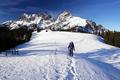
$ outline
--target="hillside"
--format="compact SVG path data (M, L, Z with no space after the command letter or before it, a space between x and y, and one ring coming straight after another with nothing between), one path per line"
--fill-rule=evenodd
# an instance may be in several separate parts
M91 34L80 33L66 32L62 32L56 31L54 32L49 30L48 32L43 31L39 33L33 31L33 35L31 41L16 47L19 49L19 56L13 56L9 55L8 57L4 57L3 53L2 55L1 53L0 62L0 79L3 80L120 80L120 49L103 43L102 41L103 41L101 37ZM73 41L76 49L73 57L69 57L67 47L70 41Z

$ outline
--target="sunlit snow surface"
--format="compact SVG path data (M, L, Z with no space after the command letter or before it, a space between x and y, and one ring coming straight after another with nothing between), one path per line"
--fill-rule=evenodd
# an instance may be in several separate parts
M34 31L31 41L16 47L19 49L19 54L21 55L16 56L8 55L10 56L6 57L2 54L1 53L0 62L0 80L120 80L120 49L115 47L113 47L103 43L102 38L99 37L91 34L80 33L64 32L55 32L49 31L47 32L43 31L39 33L35 32ZM70 41L74 41L76 51L75 49L74 55L73 57L69 57L68 55L68 51L67 47Z

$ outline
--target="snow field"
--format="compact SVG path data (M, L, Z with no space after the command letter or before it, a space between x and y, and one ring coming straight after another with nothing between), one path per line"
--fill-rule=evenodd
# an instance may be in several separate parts
M101 38L97 36L90 34L79 33L65 32L55 32L49 31L47 32L43 31L39 33L35 32L34 31L31 41L16 47L20 49L19 50L20 55L18 56L10 56L6 57L2 55L0 58L0 79L3 80L120 80L120 72L119 65L120 59L119 55L120 53L120 49L103 43ZM68 55L68 51L67 47L70 41L73 41L76 49L73 57L69 57Z

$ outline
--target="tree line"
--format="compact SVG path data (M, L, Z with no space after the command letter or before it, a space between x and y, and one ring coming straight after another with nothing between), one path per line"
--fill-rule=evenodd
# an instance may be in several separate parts
M17 29L10 30L9 28L4 26L0 26L0 52L8 49L13 48L22 43L29 41L32 35L32 31L27 29L26 27L21 27Z
M120 32L116 31L106 31L108 32L104 32L100 35L104 38L104 42L111 45L118 47L120 47Z

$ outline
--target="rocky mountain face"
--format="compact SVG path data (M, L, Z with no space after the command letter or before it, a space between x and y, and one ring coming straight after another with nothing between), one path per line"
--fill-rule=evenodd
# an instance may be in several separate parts
M73 16L70 12L66 11L64 11L64 12L60 14L56 20L49 14L47 13L30 14L23 13L25 14L21 15L18 21L8 21L1 24L5 25L11 29L16 29L20 27L27 27L29 29L34 29L32 30L40 29L44 29L59 30L72 31L81 32L92 33L97 34L107 31L109 31L101 25L98 25L94 22L90 20L84 19L79 17Z

